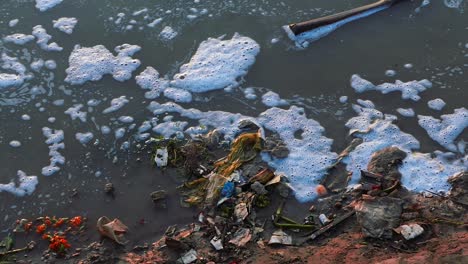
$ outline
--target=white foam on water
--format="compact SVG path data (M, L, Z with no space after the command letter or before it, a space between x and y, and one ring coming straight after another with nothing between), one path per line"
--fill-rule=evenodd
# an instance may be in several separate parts
M135 78L137 83L141 88L147 90L151 90L145 93L145 99L154 99L160 96L160 93L164 91L169 85L169 80L160 77L160 75L158 71L152 67L149 66L137 76Z
M59 171L60 169L58 166L60 163L61 165L65 164L65 157L60 154L59 150L66 148L63 142L62 142L64 138L64 134L63 130L53 130L47 127L42 128L43 135L47 138L45 143L49 145L49 149L50 163L48 166L42 168L42 175L46 176L50 176Z
M255 90L251 87L249 87L244 89L244 94L245 98L249 100L253 100L257 99L257 95L255 94Z
M121 116L118 118L119 122L126 123L132 123L134 120L134 118L130 116Z
M409 63L408 63L404 65L404 68L409 69L413 68L413 64Z
M110 104L111 104L108 108L104 109L102 113L105 114L106 114L117 111L118 110L125 106L129 101L126 97L127 96L120 96L120 97L112 99Z
M346 103L348 100L348 96L342 96L339 98L339 102L342 103Z
M351 118L346 124L353 136L358 137L363 139L363 143L357 146L343 161L347 166L347 170L352 172L352 178L349 184L354 184L358 182L361 170L366 170L373 153L388 147L395 146L406 152L407 156L399 170L402 175L402 182L403 186L411 190L420 192L427 189L435 191L449 191L449 185L446 181L448 177L458 172L466 170L468 164L465 157L457 160L452 153L448 153L435 152L434 155L418 153L413 151L419 148L419 143L412 135L402 132L397 126L392 123L393 120L383 119L384 115L379 111L375 109L364 108L355 104L353 107L358 114L358 116Z
M43 66L44 68L44 60L42 59L37 59L33 61L30 65L30 66L33 71L39 72L42 68Z
M26 73L26 67L18 61L18 59L7 55L3 52L1 57L2 63L1 68L5 70L10 70L16 72L16 74L6 73L0 73L0 89L13 86L18 86L24 83L24 81L32 78L32 76Z
M271 91L268 91L268 92L262 95L262 103L267 106L272 107L283 106L288 105L288 102L285 100L280 98L279 94L276 93Z
M405 117L414 117L415 115L415 113L413 109L411 108L397 108L397 110L396 111L401 115Z
M50 117L47 119L49 123L54 123L56 120L56 118L54 117Z
M100 129L102 134L110 134L111 130L112 129L108 126L104 126L106 125L100 127Z
M36 3L35 7L41 11L43 12L49 9L54 7L62 2L64 0L35 0L36 2Z
M21 146L21 142L17 140L13 140L9 142L9 145L14 148L17 148Z
M81 111L80 111L83 106L83 104L75 104L75 105L67 109L64 113L70 116L72 120L80 119L82 122L86 122L87 120L87 112Z
M31 195L34 191L38 183L38 181L37 176L27 176L23 171L19 170L17 172L17 176L19 185L16 184L15 181L11 181L10 183L6 184L0 184L0 192L7 192L19 197L22 197L26 195Z
M46 51L61 51L64 49L55 42L49 43L50 39L51 41L52 36L48 34L46 30L41 26L43 25L38 25L34 27L33 28L32 35L36 37L37 39L36 43L37 43L40 48Z
M135 11L131 14L134 16L138 16L140 15L148 12L148 8L143 8L143 9Z
M52 70L56 69L57 67L57 63L53 60L48 60L44 62L44 65L47 69Z
M19 19L12 19L14 20L10 20L8 24L10 28L11 27L15 27L19 22Z
M6 36L3 38L4 42L9 43L13 43L17 45L23 45L35 39L36 38L32 35L28 35L20 33L16 33L11 35Z
M448 150L456 152L457 151L457 147L455 143L456 138L461 134L468 125L468 110L465 108L459 108L455 109L453 114L442 115L440 120L433 117L429 116L418 115L418 122L421 127L424 128L430 137Z
M385 75L389 77L393 77L396 76L396 71L394 70L387 70L385 73Z
M75 134L75 137L80 143L84 145L90 142L94 137L93 133L89 132L81 133L79 132Z
M161 40L165 41L169 41L175 38L178 34L179 33L172 28L173 27L167 26L166 27L165 26L161 32L160 32L159 36Z
M217 38L210 38L202 42L189 62L181 66L179 72L173 78L170 84L173 87L185 89L197 93L226 88L227 87L235 87L239 85L238 79L246 75L248 70L255 63L255 58L260 50L260 46L252 39L236 33L231 39L223 40L223 37Z
M296 35L290 30L289 26L283 26L283 28L290 39L294 41L296 46L299 48L304 48L308 47L310 43L326 36L340 27L346 24L355 20L369 16L380 11L384 10L390 6L382 6L347 18L331 24L319 27L315 29Z
M164 96L167 98L171 99L176 102L184 103L188 103L192 101L192 95L189 91L182 89L169 87L164 90Z
M367 108L357 105L353 105L353 109L359 115L352 118L345 124L355 136L363 139L363 143L357 146L354 151L351 152L349 156L345 157L343 161L347 166L347 170L352 172L351 184L357 183L359 179L361 170L366 170L369 162L373 153L387 147L396 146L404 150L413 150L419 148L419 142L411 135L401 132L397 126L393 124L391 120L386 120L381 112L373 108Z
M29 121L31 118L29 115L25 114L24 113L21 117L21 119L25 121Z
M125 135L126 131L126 129L124 128L119 128L115 130L114 134L116 139L120 139L121 138Z
M385 94L396 91L401 91L403 99L410 99L414 101L420 100L419 93L424 91L432 87L432 83L426 79L418 81L414 81L404 82L397 80L394 84L390 83L384 83L377 86L370 82L362 78L358 74L353 74L350 81L352 87L357 93L361 93L367 91L373 91L371 90L379 91L383 94Z
M161 23L163 20L162 18L156 18L158 19L154 19L151 23L147 24L148 27L153 28L157 25Z
M119 53L115 56L102 45L97 45L93 47L83 47L76 45L69 58L69 66L66 70L67 76L65 79L66 82L76 85L82 84L88 81L97 81L102 79L103 75L108 74L112 75L115 80L122 82L132 78L132 72L140 66L140 60L130 57L141 49L138 45L123 44L115 48L115 52Z
M286 145L290 152L287 158L281 159L277 159L265 153L262 154L263 159L278 173L283 173L288 177L290 184L294 191L295 197L301 202L311 201L317 197L316 187L320 182L321 178L326 174L328 167L337 159L337 154L331 151L331 147L333 140L323 136L324 129L319 123L312 119L307 118L303 109L292 105L289 110L276 108L272 108L260 114L257 120L264 128L277 133ZM296 136L300 131L300 137Z
M53 20L53 27L67 34L72 34L75 27L78 22L78 21L76 18L72 17L62 17L57 20Z
M156 133L166 138L169 138L175 135L178 138L183 138L183 132L185 128L188 124L188 122L182 121L168 121L164 122L157 125L151 130Z
M441 110L445 107L446 103L442 99L438 98L431 100L427 102L428 107L434 110L440 111Z
M461 4L462 6L463 0L444 0L444 4L449 8L456 9L460 8Z
M375 104L371 101L369 100L357 99L357 103L362 106L368 108L375 108Z

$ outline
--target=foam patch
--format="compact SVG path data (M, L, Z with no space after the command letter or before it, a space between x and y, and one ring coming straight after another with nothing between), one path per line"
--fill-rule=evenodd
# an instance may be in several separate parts
M288 105L288 102L285 100L280 98L279 94L278 94L274 92L270 91L262 95L262 103L267 106L272 107Z
M42 168L42 174L45 176L50 176L61 170L58 166L60 163L61 165L65 164L65 157L60 154L59 150L66 148L63 142L62 142L64 138L64 134L63 130L53 130L47 127L42 128L43 135L47 138L45 143L49 145L49 149L50 163L48 166Z
M401 115L405 117L414 117L415 115L415 113L413 109L411 108L397 108L397 110L396 111Z
M247 74L247 70L254 64L255 58L260 50L260 46L252 39L236 33L230 40L223 40L223 38L210 38L202 42L193 56L188 63L181 66L179 73L176 74L171 82L171 86L188 90L192 92L203 92L237 86L239 85L238 78Z
M126 97L127 96L120 96L120 97L112 99L110 104L111 104L108 108L104 109L102 113L105 114L106 114L117 111L118 110L125 106L129 101Z
M48 34L46 30L40 25L36 25L38 26L33 27L32 35L36 37L37 41L36 42L40 48L46 51L61 51L64 49L55 42L49 43L50 39L51 41L52 36Z
M76 18L72 17L62 17L57 20L53 20L53 27L67 34L72 34L75 27L78 22L78 21Z
M49 9L54 7L62 2L64 0L35 0L36 2L36 3L35 7L41 11L43 12Z
M432 87L432 83L426 79L418 81L414 81L404 82L397 80L394 84L390 83L384 83L377 86L370 82L362 78L359 75L355 74L351 76L351 86L357 93L361 93L367 91L373 91L371 90L379 91L383 94L385 94L396 91L401 91L403 99L410 99L414 101L420 100L419 93L424 91Z
M434 110L440 111L441 110L445 107L446 103L441 99L439 98L438 98L428 101L428 107Z
M140 60L130 57L141 49L139 46L135 45L123 44L115 48L117 55L115 56L101 44L93 47L83 47L76 45L69 58L69 66L66 70L67 76L65 79L66 82L76 85L82 84L88 81L97 81L102 79L103 75L108 74L112 75L115 80L122 82L132 78L132 72L140 66Z
M7 192L19 197L22 197L26 195L31 195L34 191L38 183L38 181L37 176L27 176L23 171L19 170L17 172L18 181L18 185L13 181L7 184L0 184L0 192Z
M440 120L433 117L429 116L418 115L418 122L421 127L425 129L429 136L435 141L449 150L456 152L458 148L454 142L456 139L463 131L468 125L468 110L465 108L458 108L460 109L455 109L453 114L442 115Z
M17 45L23 45L35 39L36 38L32 35L27 35L19 33L17 33L15 34L9 35L3 38L4 42L9 43L13 43Z

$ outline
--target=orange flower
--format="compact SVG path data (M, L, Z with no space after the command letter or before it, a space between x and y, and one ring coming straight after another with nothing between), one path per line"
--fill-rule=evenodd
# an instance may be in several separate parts
M44 224L48 226L51 226L52 224L52 223L49 217L47 215L44 220Z
M54 227L57 227L55 228L59 227L64 224L65 220L62 218L59 219L55 222Z
M66 249L71 247L71 246L64 236L56 235L54 235L50 240L50 242L49 249L60 254L64 253Z
M29 223L24 224L24 230L27 232L31 230L32 226L32 222L27 222Z
M46 229L46 225L44 224L40 224L42 225L37 226L36 231L38 234L42 234L44 233Z
M48 234L44 234L42 237L42 239L47 240L51 239L50 238L50 235Z
M69 222L71 223L69 224L75 227L79 227L82 223L82 219L81 216L75 216L77 217L73 217L72 220L71 218Z

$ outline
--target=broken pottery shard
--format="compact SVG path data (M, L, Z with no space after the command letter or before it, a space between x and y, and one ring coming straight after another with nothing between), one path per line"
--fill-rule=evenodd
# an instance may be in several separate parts
M238 247L243 247L251 240L252 236L252 235L249 229L245 228L239 228L233 236L233 238L228 242Z
M357 220L360 225L365 236L377 238L392 238L392 230L399 225L403 202L401 199L388 197L380 197L378 198L364 200L358 203L355 208L357 216Z
M276 244L287 245L292 245L292 237L286 233L281 230L276 230L272 235L268 243L268 244L272 245Z
M117 243L122 245L125 244L123 236L123 233L125 233L128 231L128 227L121 222L120 220L116 219L112 221L110 221L107 217L103 216L98 219L97 223L97 227L100 234L111 239Z
M167 148L163 148L161 149L157 149L156 154L154 160L157 166L159 167L163 167L167 166L168 160L168 152Z
M424 230L419 224L411 223L413 224L402 225L399 227L394 229L395 231L396 232L402 235L406 240L410 240L415 238L420 235L424 232Z

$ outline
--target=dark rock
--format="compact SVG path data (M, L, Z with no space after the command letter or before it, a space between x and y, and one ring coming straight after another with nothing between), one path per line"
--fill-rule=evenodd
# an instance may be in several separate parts
M159 191L155 191L150 194L150 196L153 202L156 203L160 201L165 199L167 195L167 192L164 190L157 190Z
M104 192L107 194L113 194L115 189L114 188L113 184L111 183L106 183L104 187Z

